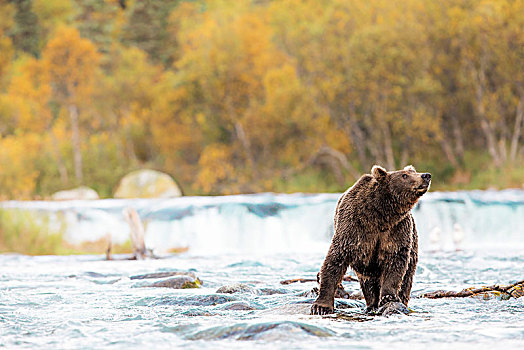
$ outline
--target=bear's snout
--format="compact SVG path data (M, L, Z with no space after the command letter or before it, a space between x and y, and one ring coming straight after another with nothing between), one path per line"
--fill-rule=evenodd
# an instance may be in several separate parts
M421 176L423 180L426 180L424 181L429 182L431 179L431 174L429 173L423 173Z

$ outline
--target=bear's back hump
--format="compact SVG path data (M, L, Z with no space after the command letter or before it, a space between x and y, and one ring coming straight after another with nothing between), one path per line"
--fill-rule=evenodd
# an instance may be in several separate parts
M369 174L365 174L352 186L341 196L337 204L337 208L344 207L348 209L352 208L357 208L361 206L371 191L373 186L374 178Z

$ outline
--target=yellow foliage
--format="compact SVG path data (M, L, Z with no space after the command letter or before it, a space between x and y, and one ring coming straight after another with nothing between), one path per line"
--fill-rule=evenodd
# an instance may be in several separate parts
M90 93L93 87L95 74L99 64L100 56L95 47L88 39L81 38L77 29L63 26L57 29L53 38L50 39L42 53L42 59L43 69L47 71L49 75L49 80L53 87L54 93L61 101L77 101L74 99L79 99Z
M42 27L43 33L42 39L47 40L47 36L51 33L53 33L56 28L63 25L67 25L71 21L75 11L72 0L32 0L32 11L36 14L40 26Z
M49 127L52 117L49 108L49 102L52 90L49 81L49 76L43 71L41 62L31 58L25 61L19 68L19 72L12 77L8 92L14 111L15 128L24 132L44 132Z
M0 88L2 87L2 83L11 63L11 61L14 50L13 51L11 40L7 36L3 36L1 29L0 31Z
M38 175L38 170L35 166L34 161L38 155L41 142L40 135L34 134L25 134L22 136L11 136L0 139L0 198L7 199L29 199L34 192L36 183L35 181Z
M227 146L219 144L213 144L206 147L202 153L199 162L200 171L199 171L195 185L202 188L202 190L208 193L218 193L222 190L221 185L227 184L235 179L235 173L234 168L231 163L232 152Z

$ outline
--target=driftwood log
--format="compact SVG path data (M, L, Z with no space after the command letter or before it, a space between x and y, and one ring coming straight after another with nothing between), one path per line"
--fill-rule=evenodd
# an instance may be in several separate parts
M128 207L123 209L122 213L125 219L129 226L130 230L130 237L133 249L133 253L131 257L122 259L125 260L143 260L149 258L157 258L152 252L151 250L146 248L145 243L145 232L143 224L136 210L132 207ZM115 260L111 254L112 242L111 235L107 233L107 242L108 246L106 250L106 260Z

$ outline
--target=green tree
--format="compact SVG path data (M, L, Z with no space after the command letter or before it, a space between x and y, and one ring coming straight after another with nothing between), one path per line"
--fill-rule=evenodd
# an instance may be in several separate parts
M124 44L135 46L148 53L149 57L155 62L159 63L170 64L172 53L171 43L169 40L169 34L167 30L168 17L172 10L178 4L179 0L172 0L162 1L148 0L140 1L136 0L131 2L127 10L127 21L122 30L122 40Z
M12 0L12 1L16 8L15 21L15 25L11 32L11 36L15 47L18 50L23 51L36 57L40 54L39 45L39 26L37 17L33 11L32 7L33 1L31 0Z
M75 0L76 14L74 20L75 25L78 29L82 37L86 38L95 44L100 51L105 52L109 50L118 29L117 17L122 10L119 4L116 0Z

